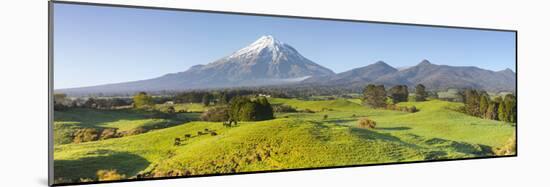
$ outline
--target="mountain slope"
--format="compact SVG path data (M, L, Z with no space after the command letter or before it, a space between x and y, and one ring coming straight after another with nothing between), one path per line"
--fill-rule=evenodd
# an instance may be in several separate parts
M381 61L364 67L357 68L344 72L329 76L305 79L304 83L311 84L317 84L333 86L342 86L354 88L361 88L368 84L383 84L387 86L402 85L406 85L413 87L418 84L422 84L431 89L466 88L482 89L489 91L515 91L516 79L515 73L509 69L497 72L474 67L462 67L432 64L428 60L424 60L417 65L399 70Z
M468 88L481 89L491 91L511 91L515 89L515 74L511 72L500 73L471 66L467 67L462 67L442 65L436 65L431 63L427 60L423 60L422 62L415 66L380 77L373 82L375 83L391 85L402 84L413 86L417 84L422 84L430 88L440 89L455 88Z
M263 36L251 44L229 55L211 63L204 65L196 65L183 72L169 74L153 79L97 86L59 90L59 91L71 94L98 93L127 93L141 91L180 90L193 89L216 88L268 85L295 83L307 78L315 76L328 76L334 74L331 70L319 65L304 57L295 49L289 45L279 41L272 36Z
M344 84L358 82L370 82L375 80L379 77L399 71L397 69L389 65L382 61L379 61L375 63L364 67L357 68L344 72L335 75L319 77L314 77L304 80L305 83L324 82L330 84Z

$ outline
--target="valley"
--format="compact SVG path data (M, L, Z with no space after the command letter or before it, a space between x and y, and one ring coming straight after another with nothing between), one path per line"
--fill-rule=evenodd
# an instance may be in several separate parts
M492 149L503 146L509 138L514 137L515 125L502 122L476 118L452 110L463 104L436 100L421 102L407 102L398 104L404 106L415 105L420 112L412 113L368 108L356 103L354 99L345 99L310 101L295 99L271 98L269 103L289 105L299 110L309 109L312 113L291 112L275 113L275 119L255 122L240 122L234 127L224 127L221 122L192 121L169 127L131 136L88 142L56 145L54 151L55 166L54 170L60 181L97 180L96 176L97 170L115 170L129 179L139 178L175 176L187 176L318 167L324 167L448 159L494 156ZM369 117L377 122L376 128L372 129L358 127L357 120L362 117ZM112 127L124 128L129 121L124 116L119 119L113 118L110 123ZM116 111L96 111L109 115L117 116L122 114ZM197 132L206 132L206 128L217 135L198 135ZM182 145L174 146L174 138L183 138ZM63 118L58 118L55 123L70 123ZM87 119L82 119L92 124L102 123ZM70 109L67 114L78 112L78 110ZM192 135L185 139L186 134Z

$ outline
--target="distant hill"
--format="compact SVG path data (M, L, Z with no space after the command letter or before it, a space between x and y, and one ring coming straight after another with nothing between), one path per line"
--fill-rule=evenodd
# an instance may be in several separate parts
M334 75L317 78L311 78L304 80L304 83L309 83L325 85L345 85L349 87L363 87L367 84L383 84L388 86L399 85L403 85L414 86L418 84L422 84L431 89L466 88L481 89L489 91L515 91L516 83L516 75L512 70L508 69L496 72L475 67L461 67L431 64L428 60L424 60L417 65L399 70L381 61L364 67L357 68Z

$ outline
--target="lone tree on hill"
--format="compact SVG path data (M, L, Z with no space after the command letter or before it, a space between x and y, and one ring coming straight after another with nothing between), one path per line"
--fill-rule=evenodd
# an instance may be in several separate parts
M427 94L426 89L424 85L420 84L418 84L415 88L415 101L426 101L426 100L428 96L428 92Z
M386 106L386 91L384 87L384 85L376 85L370 84L364 89L363 93L363 97L362 100L364 104L375 108L382 108Z

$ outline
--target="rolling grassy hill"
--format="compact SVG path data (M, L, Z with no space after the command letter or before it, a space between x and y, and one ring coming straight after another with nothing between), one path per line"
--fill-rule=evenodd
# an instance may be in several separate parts
M138 128L145 128L166 127L180 124L188 119L198 118L193 113L183 114L182 115L167 119L154 117L153 113L149 112L130 110L132 109L112 110L101 110L82 108L72 108L65 111L56 111L54 115L54 144L62 144L71 143L72 141L70 134L77 129L86 128L93 128L97 129L108 128L116 128L119 132L124 131L129 131Z
M400 105L407 106L415 105L421 111L412 113L367 108L349 100L341 99L322 101L303 101L295 99L273 98L269 100L273 104L286 104L302 110L309 109L316 113L276 113L276 119L258 122L240 122L237 127L226 128L219 122L191 122L176 126L133 136L76 144L56 145L54 151L55 177L76 180L83 178L96 180L96 171L103 169L114 169L130 178L139 175L143 177L177 176L300 168L321 167L438 159L479 157L491 155L491 148L503 145L509 137L513 136L515 128L511 125L500 122L476 118L452 110L462 104L435 100L434 101L401 103ZM365 116L378 122L376 129L357 128L357 119ZM182 145L174 147L174 138L183 138ZM186 133L192 136L185 139ZM199 131L206 134L199 135Z

